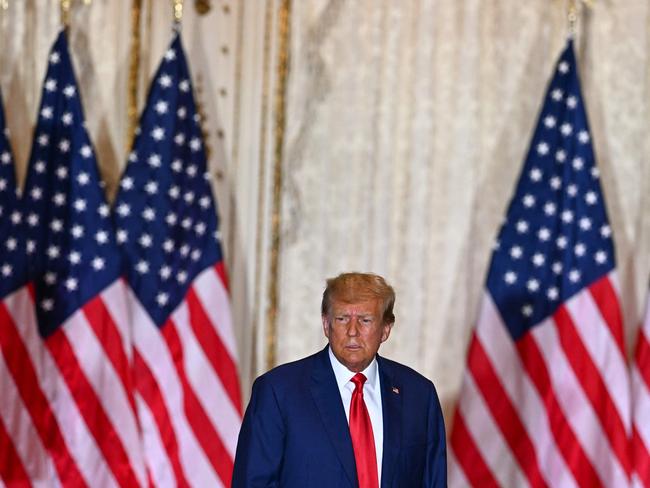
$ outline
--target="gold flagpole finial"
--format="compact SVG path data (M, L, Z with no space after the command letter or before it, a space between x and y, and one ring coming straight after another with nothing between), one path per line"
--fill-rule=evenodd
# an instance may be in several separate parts
M70 18L70 14L71 0L60 0L61 22L64 28L69 27Z
M576 0L569 0L567 19L568 17L568 23L569 37L573 38L576 33L576 26L578 17L577 13L577 9Z
M173 1L174 7L174 20L176 23L180 23L183 13L183 0L175 0Z
M578 18L578 10L582 3L587 7L591 8L594 4L594 0L568 0L568 15L567 15L569 26L569 36L573 38L576 33Z

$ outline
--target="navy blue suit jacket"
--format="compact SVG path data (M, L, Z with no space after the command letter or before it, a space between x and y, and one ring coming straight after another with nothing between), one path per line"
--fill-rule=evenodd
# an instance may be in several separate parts
M353 448L343 405L326 347L322 351L301 360L280 366L261 376L254 383L250 402L246 411L238 442L232 484L233 488L273 487L292 488L354 488L358 486ZM416 487L446 487L446 455L444 422L438 398L432 382L410 368L390 360L377 356L381 387L384 434L381 488Z

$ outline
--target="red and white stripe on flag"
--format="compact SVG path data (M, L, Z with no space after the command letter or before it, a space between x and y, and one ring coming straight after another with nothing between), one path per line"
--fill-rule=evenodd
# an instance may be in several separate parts
M235 362L236 354L229 308L228 292L221 274L223 267L219 266L204 271L197 277L185 299L160 330L154 323L135 295L130 296L131 319L138 325L134 330L134 366L139 413L144 435L145 453L155 485L204 486L229 486L238 433L241 422L241 402Z
M650 294L646 306L645 317L639 330L631 374L633 421L632 431L633 487L650 487Z
M54 486L146 486L147 482L134 406L129 366L130 344L124 341L124 323L112 319L125 313L112 308L118 303L114 296L125 296L124 283L118 280L76 313L52 335L44 340L40 337L34 310L33 293L25 286L3 300L0 316L3 326L0 338L4 351L2 364L11 377L3 376L3 399L0 416L5 422L5 433L14 451L15 460L24 472L25 486L43 484ZM17 480L10 476L9 487Z
M580 88L573 43L570 39L558 62L547 91L524 166L494 248L478 322L470 342L467 364L450 438L450 486L551 487L628 487L632 470L628 442L631 431L629 381L617 284L614 248Z
M609 276L572 298L551 317L515 343L509 335L489 294L484 295L478 324L470 342L467 367L451 436L452 466L450 477L450 486L628 486L630 469L627 452L629 425L629 400L626 365L620 334L611 332L621 330L615 277Z

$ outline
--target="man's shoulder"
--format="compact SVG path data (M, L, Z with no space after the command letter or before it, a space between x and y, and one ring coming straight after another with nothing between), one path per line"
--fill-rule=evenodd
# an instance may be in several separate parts
M308 356L289 362L279 365L268 371L262 376L275 377L294 374L303 371L313 363L316 357L321 352L317 352Z

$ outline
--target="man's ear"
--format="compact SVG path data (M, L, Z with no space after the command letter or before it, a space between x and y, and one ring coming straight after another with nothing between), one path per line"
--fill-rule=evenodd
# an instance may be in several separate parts
M328 316L326 315L322 315L322 322L324 335L329 339L330 326L330 322Z
M382 334L382 338L381 343L385 342L389 337L393 327L394 323L385 323L383 326Z

